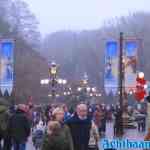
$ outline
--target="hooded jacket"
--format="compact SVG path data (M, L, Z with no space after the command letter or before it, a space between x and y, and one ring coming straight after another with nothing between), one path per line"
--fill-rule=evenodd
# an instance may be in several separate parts
M62 128L58 129L57 133L53 134L54 135L49 135L48 132L45 134L44 141L42 146L42 150L73 150L73 146L71 137L69 129L66 125L61 125L61 127Z

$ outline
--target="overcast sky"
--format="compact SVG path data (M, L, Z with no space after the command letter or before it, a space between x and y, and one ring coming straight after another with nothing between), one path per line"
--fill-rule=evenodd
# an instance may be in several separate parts
M74 30L91 29L95 29L100 27L103 23L106 20L113 17L118 16L126 15L133 12L137 11L141 11L141 10L150 12L150 0L23 0L28 3L31 10L37 17L40 23L39 27L41 32L43 35L48 33L53 32L60 30Z

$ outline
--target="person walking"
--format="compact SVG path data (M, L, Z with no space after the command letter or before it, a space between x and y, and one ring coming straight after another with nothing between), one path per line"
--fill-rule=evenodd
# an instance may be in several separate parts
M92 123L91 119L92 118L87 115L88 113L88 108L86 104L79 104L76 109L76 113L68 120L67 119L66 123L69 127L70 129L73 141L74 147L75 150L88 150L89 141L90 137L90 131Z
M34 131L33 130L32 138L33 146L34 146L36 150L40 150L43 142L43 139L45 131L45 127L43 122L41 121L40 120L36 127Z
M10 126L10 120L13 113L12 111L11 113L11 108L10 108L7 106L3 104L0 104L0 150L11 150L12 143L11 142ZM3 140L3 145L1 145L1 141Z
M64 121L66 121L71 118L71 115L69 111L67 106L64 104L62 107L64 111Z
M97 105L95 111L93 115L93 118L94 122L98 128L99 133L101 136L102 128L102 112L101 108Z
M10 125L10 133L12 137L13 145L14 150L26 150L26 145L28 138L30 134L30 123L26 115L26 105L22 104L19 104L16 112L11 118Z
M115 118L114 129L114 135L119 136L120 136L121 132L121 128L122 128L123 125L121 116L122 110L121 111L120 107L116 107L115 113L114 114ZM122 126L120 126L121 124Z
M98 128L94 122L93 120L92 122L92 126L90 132L90 137L89 141L88 150L98 150L99 148L98 149L98 144L100 136L99 133Z
M42 149L43 150L74 150L73 142L72 139L70 131L67 125L65 124L64 123L64 112L63 108L59 107L57 107L57 108L53 110L52 115L52 120L48 122L48 126L47 131L45 135L43 144Z

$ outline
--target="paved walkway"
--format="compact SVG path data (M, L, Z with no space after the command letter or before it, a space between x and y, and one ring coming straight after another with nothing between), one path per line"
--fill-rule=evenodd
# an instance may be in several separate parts
M125 139L133 140L137 140L141 141L143 140L146 133L144 132L138 132L137 129L128 129L124 131L126 132L125 133L123 137ZM113 127L113 123L111 122L112 123L107 123L106 126L106 134L105 138L112 139L110 140L114 139ZM30 136L27 146L27 150L35 150L32 143L31 137ZM100 150L104 150L103 149L100 144ZM140 150L138 149L131 149L134 150ZM101 140L100 141L101 143Z
M144 137L146 134L146 132L138 132L137 129L127 129L123 131L125 132L123 138L123 139L134 140L139 141L143 141ZM114 139L113 127L113 123L111 122L112 123L107 123L106 126L106 132L105 137L106 139L110 139L110 140ZM101 143L100 145L100 150L103 150ZM131 149L134 150L142 150L140 149ZM101 138L100 142L100 144L102 140ZM124 150L126 149L121 149Z
M35 150L35 147L34 149L32 141L31 136L28 141L27 148L27 150Z

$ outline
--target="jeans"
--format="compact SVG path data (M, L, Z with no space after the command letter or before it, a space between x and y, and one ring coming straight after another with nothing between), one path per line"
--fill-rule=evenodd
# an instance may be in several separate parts
M4 139L4 141L3 150L11 150L12 145L11 141L11 137L10 136L6 136Z
M3 139L0 135L0 150L11 150L11 137L8 137L8 136L4 138Z
M14 140L13 146L13 150L26 150L26 142L20 142L22 143L15 141Z

